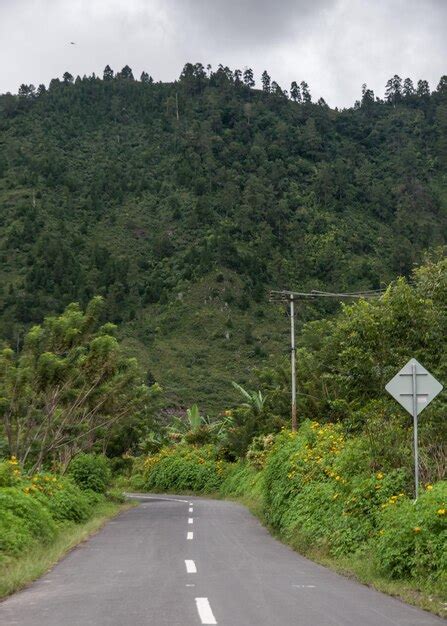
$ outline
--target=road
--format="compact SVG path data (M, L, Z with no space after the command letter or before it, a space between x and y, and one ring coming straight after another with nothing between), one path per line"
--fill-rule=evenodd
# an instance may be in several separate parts
M447 623L441 619L343 577L298 555L272 537L245 508L235 503L194 498L149 496L141 498L141 505L122 514L107 524L104 529L69 554L48 573L25 590L16 594L0 604L0 624L7 626L197 626L201 624L218 624L222 626L432 626Z

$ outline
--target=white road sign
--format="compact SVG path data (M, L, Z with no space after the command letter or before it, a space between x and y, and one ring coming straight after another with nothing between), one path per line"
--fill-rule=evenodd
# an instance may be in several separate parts
M385 387L386 391L406 409L413 417L415 408L418 416L438 394L442 391L443 387L416 359L412 358L389 382ZM414 382L413 379L413 364L414 366ZM416 401L414 406L414 394Z

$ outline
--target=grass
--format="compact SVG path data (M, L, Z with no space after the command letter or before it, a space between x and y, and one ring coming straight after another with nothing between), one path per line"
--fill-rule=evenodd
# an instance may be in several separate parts
M67 553L100 529L106 522L121 512L136 505L132 503L120 504L106 501L97 506L92 518L84 524L71 524L63 527L53 542L49 545L36 544L19 557L7 559L6 563L2 563L2 575L0 579L0 598L3 598L23 588L49 570Z

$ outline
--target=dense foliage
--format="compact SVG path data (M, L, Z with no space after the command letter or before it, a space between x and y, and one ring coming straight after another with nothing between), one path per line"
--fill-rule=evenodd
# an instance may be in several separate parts
M101 298L93 298L84 313L77 304L69 305L60 316L46 318L42 324L33 326L26 335L23 348L17 355L9 346L0 351L0 440L5 436L10 453L19 459L22 465L30 465L36 469L57 461L63 468L78 451L92 448L97 441L104 451L110 442L135 424L140 413L147 417L151 392L143 382L136 360L125 356L114 334L114 324L98 324L102 302Z
M96 505L103 500L103 496L88 489L81 489L67 477L48 472L37 472L33 474L24 474L16 458L12 457L8 460L0 460L0 565L8 564L12 558L22 554L35 543L47 544L55 538L65 524L86 522L92 514Z
M288 286L307 288L373 288L409 271L427 247L446 242L447 81L444 76L432 94L426 82L391 78L383 101L364 86L361 99L351 110L331 110L323 100L313 104L306 82L291 84L290 97L264 72L261 90L255 89L252 74L222 67L208 74L201 64L186 65L178 81L170 84L154 83L146 73L137 82L128 66L116 75L107 67L103 79L93 76L73 79L68 73L47 88L22 85L18 95L0 95L0 201L3 209L0 230L0 321L8 342L21 345L25 328L75 300L84 305L96 294L105 295L108 319L124 323L123 332L131 349L150 359L149 381L155 378L170 390L171 402L218 404L218 399L237 397L228 384L233 378L246 383L252 363L278 351L281 339L280 318L264 303L266 287ZM228 360L234 357L236 373L228 374Z

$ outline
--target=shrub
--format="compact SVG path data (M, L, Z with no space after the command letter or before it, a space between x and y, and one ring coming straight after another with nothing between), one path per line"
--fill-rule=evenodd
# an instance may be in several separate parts
M82 453L73 458L68 469L68 473L73 479L76 484L82 489L88 489L100 493L104 493L109 485L111 478L111 473L108 460L105 456Z
M18 555L33 539L31 534L24 520L16 515L10 510L0 508L0 564L2 553L13 555Z
M157 454L146 458L143 464L144 487L148 490L161 491L192 491L206 493L217 492L222 482L226 463L217 459L217 451L215 447L210 445L197 448L184 445L179 445L174 447L164 448Z
M262 487L263 473L254 470L249 464L243 462L229 464L225 474L225 477L221 485L220 490L221 495L226 496L248 496L254 499L258 498L261 499L262 493Z
M9 459L10 460L0 461L0 487L11 487L19 483L21 478L21 471L18 462L14 456Z
M88 493L83 491L69 480L65 479L62 483L61 488L48 498L48 507L54 519L64 522L69 521L80 523L86 521L92 513L93 505Z
M397 498L393 497L383 504L380 519L380 528L371 545L376 555L377 562L380 570L393 578L428 577L435 579L442 577L447 581L447 481L442 481L433 486L428 486L415 503L407 497Z
M9 511L22 520L25 528L33 538L46 542L50 541L56 535L56 526L50 513L40 501L18 488L5 488L0 490L0 510L5 511Z

